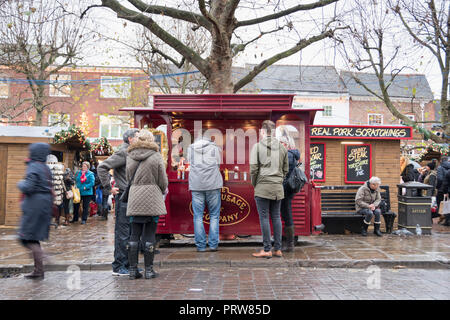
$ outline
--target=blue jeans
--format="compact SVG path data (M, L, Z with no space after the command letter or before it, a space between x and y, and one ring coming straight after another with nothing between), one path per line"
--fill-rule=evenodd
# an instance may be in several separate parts
M363 215L364 217L364 221L366 224L370 224L371 221L373 216L375 216L374 223L379 224L381 223L381 211L380 209L376 209L373 211L367 208L359 210L359 213Z
M255 200L259 216L261 229L263 240L264 251L266 252L271 251L271 233L269 217L272 221L273 230L274 236L274 250L281 250L282 226L280 214L281 200L272 200L259 197L255 196Z
M219 241L219 220L221 204L221 189L215 189L217 190L201 191L192 191L192 206L194 214L194 222L195 242L198 249L203 251L206 247L206 235L203 222L203 218L205 206L207 203L210 219L208 242L210 248L217 248Z

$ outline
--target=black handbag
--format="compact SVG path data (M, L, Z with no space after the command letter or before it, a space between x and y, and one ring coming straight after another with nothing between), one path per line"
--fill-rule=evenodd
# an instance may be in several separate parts
M120 198L120 201L124 203L126 203L128 202L129 194L134 178L139 166L141 162L140 160L137 166L135 171L134 172L132 177L125 190L122 194Z
M286 182L288 188L292 193L296 193L300 192L305 184L308 183L308 179L303 171L300 167L301 163L298 163L293 169Z

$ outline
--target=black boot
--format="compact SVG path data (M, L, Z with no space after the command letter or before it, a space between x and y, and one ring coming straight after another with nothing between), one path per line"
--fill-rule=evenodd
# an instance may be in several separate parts
M367 236L367 232L369 225L370 224L365 223L365 220L363 223L361 234L363 236Z
M293 226L288 226L290 227L285 227L284 231L285 231L285 239L284 245L281 250L284 252L291 252L294 250L295 234L295 227Z
M27 246L32 252L33 257L34 261L34 270L32 273L25 275L25 278L32 279L43 279L44 277L44 270L43 261L44 255L42 249L39 244L32 243Z
M380 227L381 223L374 223L374 234L378 236L378 237L382 237L382 232L381 234Z
M157 277L158 275L153 269L154 251L154 247L153 243L149 242L145 243L144 251L144 255L145 275L145 279L148 279Z
M446 226L450 226L450 214L446 214L444 215L445 217L445 221L442 225Z
M138 272L137 266L138 264L139 244L138 242L134 242L130 241L128 245L128 249L129 269L129 275L130 279L137 279L142 277L142 274Z

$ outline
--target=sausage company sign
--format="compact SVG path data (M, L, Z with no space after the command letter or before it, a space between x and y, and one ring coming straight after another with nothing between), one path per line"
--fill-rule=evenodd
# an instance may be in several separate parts
M228 187L223 187L221 191L221 205L219 221L219 226L227 226L236 224L241 222L247 218L250 213L250 205L244 198L237 194L231 193ZM210 222L210 215L205 206L205 209L203 217L203 222L209 224ZM192 202L190 202L189 209L191 214L193 215Z
M413 131L412 127L402 126L391 126L387 127L379 126L338 126L314 125L310 127L310 138L331 138L354 139L362 139L360 138L369 139L413 139Z

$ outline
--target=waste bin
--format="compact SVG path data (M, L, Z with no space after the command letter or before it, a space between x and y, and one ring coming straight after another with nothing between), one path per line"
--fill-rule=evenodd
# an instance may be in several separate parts
M431 213L432 191L433 187L429 185L417 182L409 182L397 185L398 189L398 228L405 228L410 232L415 233L417 224L421 226L422 234L431 234L432 224Z

